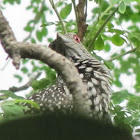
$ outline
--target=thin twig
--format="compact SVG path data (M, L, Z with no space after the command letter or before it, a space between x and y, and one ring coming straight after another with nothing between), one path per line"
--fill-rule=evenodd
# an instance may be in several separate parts
M53 0L49 0L51 5L55 12L61 24L62 28L65 34L66 32L67 34L67 31L65 27L61 17L56 8Z
M126 55L136 51L136 50L140 48L135 48L133 49L132 49L126 52L112 58L108 60L108 61L112 62L111 61L117 60L116 59Z
M86 1L86 5L85 16L85 20L86 22L87 14L87 8L88 4L87 0Z
M106 14L113 6L114 5L110 5L103 13L102 15L101 13L101 16L99 18L100 21Z
M105 26L116 12L118 10L118 6L106 20L100 28L95 35L93 39L89 45L88 48L91 49L93 44L94 44L95 41L98 36Z
M9 90L13 92L17 92L22 91L28 89L31 85L33 81L34 80L38 79L40 77L41 73L42 72L38 72L37 75L36 75L30 79L27 83L22 86L18 87L12 86L14 87L9 88Z
M72 2L74 9L76 19L77 25L78 27L78 21L79 21L77 13L77 8L76 7L75 0L72 0Z
M6 68L10 61L10 60L9 58L1 69L0 67L1 72L2 71Z

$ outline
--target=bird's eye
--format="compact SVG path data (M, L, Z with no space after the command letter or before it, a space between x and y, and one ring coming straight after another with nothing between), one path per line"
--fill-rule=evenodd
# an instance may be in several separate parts
M76 42L80 43L80 38L76 35L74 35L74 38Z

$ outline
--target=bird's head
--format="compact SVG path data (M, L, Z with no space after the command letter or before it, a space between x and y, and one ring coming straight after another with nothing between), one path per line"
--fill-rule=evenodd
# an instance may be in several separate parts
M52 49L61 54L67 57L67 58L71 58L76 57L76 58L80 57L80 58L84 57L83 58L88 56L92 57L90 55L81 42L79 37L76 34L72 33L68 33L64 35L60 33L58 33L57 36L57 38L54 43L51 47Z

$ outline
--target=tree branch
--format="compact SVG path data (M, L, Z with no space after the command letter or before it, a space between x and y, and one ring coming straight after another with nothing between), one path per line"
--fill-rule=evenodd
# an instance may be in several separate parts
M77 6L78 20L78 35L80 38L82 42L84 36L86 32L87 27L88 25L86 23L87 12L86 9L87 11L86 5L87 7L87 0L79 0L79 2Z
M114 61L116 59L126 55L130 53L134 52L138 49L140 48L139 46L138 48L134 48L126 52L112 58L107 61Z
M89 44L88 49L89 47L89 51L91 49L96 39L99 35L101 31L102 31L105 26L116 12L118 10L118 6L105 21L101 27L99 29L92 40Z
M34 79L35 81L39 76L40 78L41 72L38 72L36 76L32 77L27 83L22 86L18 87L12 86L14 87L9 88L9 90L13 92L17 92L28 89L31 85Z
M1 43L3 47L8 54L13 60L13 64L14 64L16 68L19 68L21 58L27 58L39 60L47 64L52 68L56 70L63 78L69 90L73 97L74 103L74 111L77 113L81 114L81 115L89 117L91 102L90 104L87 95L87 88L83 83L76 68L75 67L68 59L52 50L50 48L42 46L43 45L38 45L25 42L17 42L13 33L13 32L4 16L3 15L1 9L0 11L0 35Z
M75 0L72 0L73 5L75 14L77 24L78 26L78 21L77 8L75 2Z
M105 15L106 15L109 10L112 10L110 9L114 6L112 5L110 5L101 15L99 18L100 21Z
M58 12L56 8L53 0L49 0L51 5L55 12L61 24L62 28L65 34L66 32L67 34L67 31L65 27L61 17Z

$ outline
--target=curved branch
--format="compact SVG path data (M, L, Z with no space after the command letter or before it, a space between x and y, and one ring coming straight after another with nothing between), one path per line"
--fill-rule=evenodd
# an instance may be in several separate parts
M50 67L55 69L63 78L69 90L73 97L74 103L74 111L79 114L89 117L90 109L90 104L88 100L86 87L83 83L76 68L75 67L68 59L52 50L49 48L39 45L23 42L17 42L13 33L13 32L4 16L3 15L1 11L0 12L0 35L1 43L3 47L8 54L13 60L13 64L14 64L16 68L19 68L21 58L28 58L33 59L40 60L45 63L49 65Z

